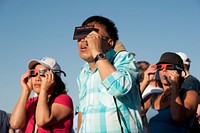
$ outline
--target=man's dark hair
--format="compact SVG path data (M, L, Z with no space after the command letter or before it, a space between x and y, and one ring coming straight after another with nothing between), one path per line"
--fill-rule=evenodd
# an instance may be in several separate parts
M114 45L118 39L119 41L118 34L118 30L115 25L113 21L107 18L100 16L92 16L88 18L82 23L82 26L85 26L89 24L90 23L95 22L104 26L105 26L105 29L109 35L109 37L114 41Z

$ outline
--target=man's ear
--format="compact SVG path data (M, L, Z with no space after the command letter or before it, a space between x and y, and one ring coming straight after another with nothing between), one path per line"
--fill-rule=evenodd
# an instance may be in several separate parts
M108 42L109 46L114 47L114 41L112 39L108 39Z

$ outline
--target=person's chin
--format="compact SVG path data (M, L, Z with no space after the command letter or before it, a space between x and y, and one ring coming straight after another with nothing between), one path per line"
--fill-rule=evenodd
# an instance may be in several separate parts
M38 94L40 93L40 89L42 88L39 87L34 87L33 91Z
M86 61L89 61L91 57L91 56L88 52L82 53L84 52L80 53L80 58Z

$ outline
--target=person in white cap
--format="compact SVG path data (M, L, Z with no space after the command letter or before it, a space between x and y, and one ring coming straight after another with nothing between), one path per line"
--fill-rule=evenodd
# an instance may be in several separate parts
M61 133L59 132L67 133L71 133L73 122L73 104L72 100L70 96L66 94L66 90L65 85L61 78L61 73L65 74L57 63L55 59L48 57L44 57L40 60L31 60L28 64L29 69L26 73L22 75L21 80L22 92L16 105L12 113L10 120L10 124L12 128L16 129L20 129L20 133L41 133L46 132ZM37 93L37 97L30 97L31 91Z
M186 53L180 52L175 53L177 54L182 58L184 65L184 71L186 71L182 73L182 74L185 79L182 85L182 89L183 88L187 90L195 90L197 92L198 96L198 105L196 118L197 118L192 127L190 133L193 133L200 132L200 81L190 73L190 67L191 61Z

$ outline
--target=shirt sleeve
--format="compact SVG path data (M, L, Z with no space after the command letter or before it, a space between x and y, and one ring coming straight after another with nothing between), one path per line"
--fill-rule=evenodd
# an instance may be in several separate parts
M63 105L73 110L73 103L71 97L65 94L60 94L62 95L57 96L54 101L54 103L62 104Z
M114 72L107 77L102 83L109 93L114 96L122 96L129 92L132 87L138 84L137 81L139 71L138 70L136 66L135 59L135 58L131 53L124 51L122 52L121 52L116 56L113 64L114 66L117 70L118 71Z

